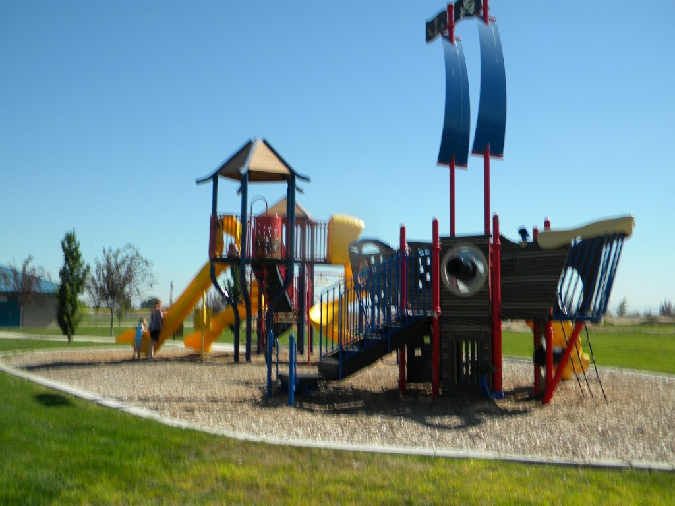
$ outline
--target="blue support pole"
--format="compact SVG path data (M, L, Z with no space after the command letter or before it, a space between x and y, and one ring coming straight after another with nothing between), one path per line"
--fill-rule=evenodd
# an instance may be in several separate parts
M246 253L248 246L248 228L247 224L248 220L247 212L248 206L248 195L249 173L247 170L242 176L242 180L241 187L242 191L241 200L241 217L242 229L240 241L239 279L246 312L246 324L247 322L245 341L245 361L250 363L251 359L252 323L252 318L251 299L248 287L246 283ZM238 343L239 339L239 317L237 309L235 305L235 339L237 343L235 350L236 363L239 357Z
M294 407L294 397L296 382L296 376L297 358L295 337L292 332L289 336L289 383L288 387L289 391L289 405Z
M267 361L267 397L271 399L272 391L272 375L271 371L272 365L272 354L274 341L274 337L273 332L269 329L267 340L267 355L266 353Z

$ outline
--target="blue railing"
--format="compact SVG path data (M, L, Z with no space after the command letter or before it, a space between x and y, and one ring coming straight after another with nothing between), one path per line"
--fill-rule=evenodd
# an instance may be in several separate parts
M558 285L557 302L554 307L553 315L554 319L565 320L600 322L606 313L613 283L622 250L625 234L618 233L587 239L579 239L572 244L569 254Z
M320 357L337 352L340 364L347 358L363 351L371 346L384 340L388 342L393 333L422 317L431 316L431 294L430 249L419 249L403 255L400 251L385 258L381 263L372 265L356 274L352 279L345 279L326 289L320 295L321 318L320 323ZM402 286L406 286L406 308L402 304ZM406 276L405 285L402 278L404 271Z

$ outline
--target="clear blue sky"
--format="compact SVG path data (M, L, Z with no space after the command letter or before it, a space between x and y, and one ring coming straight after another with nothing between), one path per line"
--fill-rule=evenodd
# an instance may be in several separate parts
M297 199L319 220L340 212L364 219L364 235L396 243L401 223L407 226L409 239L430 240L432 218L439 217L442 235L449 234L449 170L435 166L443 122L445 77L441 41L425 44L424 22L446 6L443 1L169 1L117 2L8 0L0 2L0 204L0 264L21 263L29 254L57 280L63 260L60 243L66 231L75 228L86 262L100 257L103 248L133 243L152 263L159 282L148 294L168 299L171 280L175 299L207 258L211 187L195 185L195 179L211 173L250 137L265 137L298 172L312 178ZM568 3L491 0L491 14L497 18L503 46L507 79L507 123L504 161L492 161L492 211L500 213L502 233L515 240L520 225L541 227L548 216L554 227L572 227L613 215L634 214L635 233L625 246L609 308L626 296L630 310L657 309L664 300L675 301L675 271L669 253L675 250L672 226L674 183L673 169L675 41L672 30L675 8L673 0ZM482 158L471 157L468 170L457 173L457 235L482 232ZM470 79L473 116L477 110L481 76L476 20L459 23ZM235 183L222 182L219 212L240 212ZM249 196L264 195L271 205L284 195L285 185L253 185Z

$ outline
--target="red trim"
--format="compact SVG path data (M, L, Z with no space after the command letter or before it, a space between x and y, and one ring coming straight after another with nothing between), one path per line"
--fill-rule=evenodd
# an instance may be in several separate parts
M560 360L559 365L566 364L570 357L572 351L579 337L580 332L583 327L584 323L581 321L576 323L571 336ZM555 376L549 385L547 385L547 390L542 403L547 404L550 402L553 396L555 389L561 378L565 367L559 366L556 371Z
M218 215L212 215L210 218L210 225L209 248L209 258L216 258L216 238L218 219Z
M451 44L455 45L455 38L454 31L455 27L454 18L454 4L449 3L446 8L447 16L447 23L448 39Z
M540 366L535 362L534 365L534 395L538 397L540 388L539 381L541 370ZM534 351L540 346L539 335L539 326L537 322L533 322L532 328L533 334L533 339Z
M440 251L439 226L438 219L435 218L432 223L432 308L433 312L432 323L432 398L439 398L440 376L440 324L439 319L441 310L440 303Z
M405 226L402 225L400 229L400 243L399 247L400 257L400 272L401 278L400 285L401 293L400 297L401 311L404 315L407 305L407 289L406 291L407 275L406 271L407 263L407 246ZM406 346L401 346L398 353L399 357L399 389L401 397L405 397L406 393Z
M483 0L483 20L487 26L488 24L489 26L489 0Z
M455 155L452 155L449 167L450 171L450 237L455 237L455 196L456 192L455 187Z
M546 323L545 344L545 365L546 387L547 392L551 386L553 375L553 359L552 330L552 325L551 321L549 317Z
M490 235L490 146L487 142L484 153L484 231L485 235Z
M501 310L501 271L500 267L501 261L501 245L499 231L499 218L496 213L493 217L493 233L491 249L492 251L492 336L492 349L493 369L492 388L494 393L502 393L502 333Z

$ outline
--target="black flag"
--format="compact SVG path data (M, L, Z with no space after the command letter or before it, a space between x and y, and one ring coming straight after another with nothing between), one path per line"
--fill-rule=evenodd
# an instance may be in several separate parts
M457 0L454 6L454 19L455 23L462 20L465 17L470 17L474 16L479 15L482 9L482 0Z
M427 43L431 41L444 32L447 28L447 10L443 10L436 16L432 19L426 22L426 41Z

